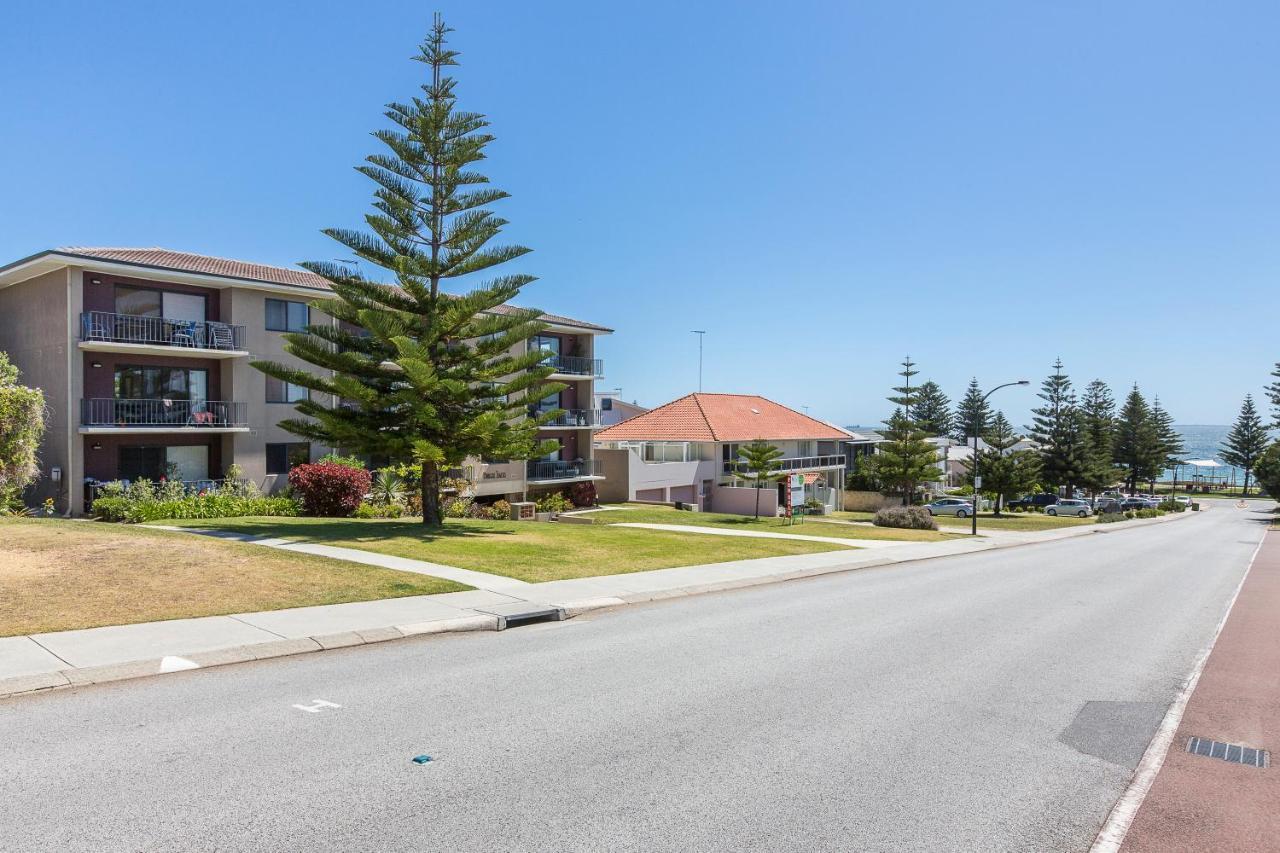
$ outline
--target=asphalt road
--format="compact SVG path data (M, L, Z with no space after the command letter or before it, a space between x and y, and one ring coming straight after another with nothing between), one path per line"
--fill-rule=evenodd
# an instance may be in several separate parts
M1263 533L1258 514L1222 505L1197 517L1103 535L663 602L509 631L397 642L5 700L0 711L0 850L981 850L1083 850L1122 791L1155 726L1211 634ZM299 710L319 699L342 707Z

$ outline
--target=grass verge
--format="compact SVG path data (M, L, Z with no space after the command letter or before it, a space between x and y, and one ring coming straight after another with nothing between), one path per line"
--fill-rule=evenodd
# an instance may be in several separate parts
M461 591L469 587L442 579L221 540L122 525L52 519L0 519L0 637L140 622Z
M985 530L1002 530L1030 532L1056 529L1094 523L1096 518L1055 517L1037 513L1006 513L998 518L986 512L979 514L979 533ZM952 530L969 529L973 523L970 518L961 519L948 516L939 516L934 518L942 530ZM837 519L870 522L875 514L870 512L837 512L832 516Z
M238 518L168 522L187 527L201 527L329 544L471 569L533 582L597 576L763 557L823 552L845 546L792 540L740 539L596 525L449 519L441 530L427 531L418 520L285 518Z
M719 513L681 511L670 507L641 504L617 504L614 508L588 513L595 525L611 525L619 523L653 523L722 528L734 530L797 534L847 540L916 541L937 541L947 538L942 534L931 531L856 526L824 522L815 517L793 525L783 518L759 518Z

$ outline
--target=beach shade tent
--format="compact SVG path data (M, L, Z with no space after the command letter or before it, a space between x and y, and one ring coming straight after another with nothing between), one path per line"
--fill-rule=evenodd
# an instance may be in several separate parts
M1187 460L1181 463L1192 468L1191 484L1195 488L1210 490L1216 485L1227 485L1228 474L1234 474L1234 470L1223 463L1212 459L1202 459L1198 460ZM1218 471L1224 471L1220 476Z

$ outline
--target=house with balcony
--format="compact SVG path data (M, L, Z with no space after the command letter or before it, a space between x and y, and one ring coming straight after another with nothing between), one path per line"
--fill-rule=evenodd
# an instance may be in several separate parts
M41 475L26 499L33 504L53 497L60 512L82 514L95 484L112 480L175 476L194 484L220 480L233 462L268 491L280 486L291 466L316 459L333 448L312 445L280 427L278 422L296 415L294 405L311 392L268 377L250 365L253 360L268 359L306 369L310 366L283 351L283 333L333 321L307 304L330 290L326 280L307 271L160 249L74 247L44 251L0 267L0 346L22 372L23 383L43 389L50 415L40 453ZM560 446L542 460L476 464L477 492L512 497L596 477L590 435L601 419L591 405L595 381L603 372L593 341L610 329L564 317L548 316L545 336L522 345L544 350L567 389L539 405L568 410L543 432Z
M791 476L772 489L764 506L775 509L784 506L796 481L802 485L805 500L816 499L832 510L840 507L846 460L844 442L850 438L848 432L757 395L694 393L605 428L596 434L596 458L605 479L599 488L603 501L685 502L706 511L751 513L756 495L741 476L740 448L759 438L782 450L781 470Z

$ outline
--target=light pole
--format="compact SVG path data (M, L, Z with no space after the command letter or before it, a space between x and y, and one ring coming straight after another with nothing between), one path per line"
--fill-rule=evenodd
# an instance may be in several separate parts
M973 450L974 498L971 534L977 536L977 522L980 505L980 492L981 480L979 470L979 459L977 425L974 425ZM993 388L984 395L981 402L984 403L994 392L1006 387L1017 386L1025 386L1030 384L1029 380L1024 379L999 385ZM981 411L981 403L977 408Z
M692 333L699 336L699 359L698 382L698 389L700 393L703 389L703 343L706 330L691 330Z

